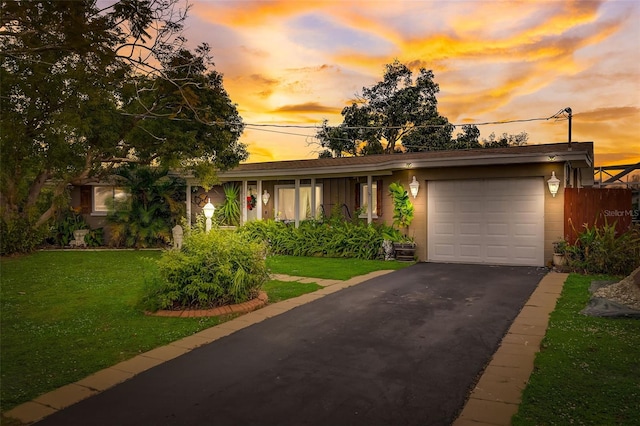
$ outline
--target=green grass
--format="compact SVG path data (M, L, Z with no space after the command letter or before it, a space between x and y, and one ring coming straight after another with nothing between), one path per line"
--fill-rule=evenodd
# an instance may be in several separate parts
M374 271L383 270L395 270L403 268L413 264L409 262L387 261L368 260L345 258L303 257L287 256L272 256L267 259L267 265L272 273L328 279L346 280L355 276L363 275Z
M523 394L523 401L513 421L513 425L565 425L569 424L590 425L640 425L640 319L609 319L589 317L579 314L590 298L588 290L591 281L604 278L570 274L555 310L551 315L549 328L543 341L541 351L536 357L534 371Z
M0 406L6 411L41 394L85 377L95 372L141 353L220 323L228 318L165 318L145 315L138 306L150 279L157 271L155 262L160 256L160 251L80 251L74 252L46 251L27 256L0 259L0 316L2 331L0 350ZM380 269L393 269L409 265L393 262L317 258L299 258L279 256L267 260L269 266L279 273L324 278L343 279ZM264 287L271 303L314 291L321 287L316 284L270 281Z
M275 280L271 280L262 287L263 291L267 292L269 298L268 303L274 303L299 296L304 294L313 292L323 287L315 283L287 282Z

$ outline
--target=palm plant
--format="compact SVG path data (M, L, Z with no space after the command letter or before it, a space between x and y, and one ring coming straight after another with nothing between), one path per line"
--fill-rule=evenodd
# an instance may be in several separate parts
M108 217L111 227L111 244L137 248L162 245L170 240L172 227L184 213L184 183L179 179L168 176L168 169L134 165L130 165L122 168L116 172L117 179L128 189L130 196L127 200L114 200L114 204Z
M234 226L238 226L240 222L240 213L241 215L239 199L240 188L233 183L227 183L223 185L223 190L225 195L225 199L223 203L215 212L216 217L219 223L223 225Z

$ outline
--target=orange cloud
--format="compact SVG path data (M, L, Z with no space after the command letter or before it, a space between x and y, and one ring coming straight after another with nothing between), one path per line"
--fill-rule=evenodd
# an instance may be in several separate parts
M286 105L273 110L273 112L278 113L284 112L287 113L293 112L300 113L328 113L333 114L341 112L341 109L329 106L325 106L320 104L316 102L310 102L306 103L293 105Z

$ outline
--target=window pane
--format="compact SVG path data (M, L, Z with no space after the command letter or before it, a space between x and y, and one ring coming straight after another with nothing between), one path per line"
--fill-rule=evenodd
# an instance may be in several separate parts
M122 210L130 208L130 199L131 197L128 191L124 188L109 186L93 186L93 212L106 212L115 207Z
M280 220L295 220L295 187L276 187L277 195L276 218ZM313 214L318 211L319 207L322 203L322 186L316 185L316 207L315 212L312 211L311 204L311 186L300 186L299 197L299 220L311 219L317 215Z
M100 212L100 211L104 212L108 211L109 205L111 204L113 197L113 187L101 186L96 186L93 188L94 192L94 211Z
M368 185L363 183L360 187L361 189L361 201L362 199L361 206L362 210L361 217L366 217L367 215L369 202ZM372 185L372 210L373 216L376 216L377 208L377 184L375 181Z
M294 220L295 218L294 206L295 200L295 188L278 188L278 200L277 205L276 218L283 220Z

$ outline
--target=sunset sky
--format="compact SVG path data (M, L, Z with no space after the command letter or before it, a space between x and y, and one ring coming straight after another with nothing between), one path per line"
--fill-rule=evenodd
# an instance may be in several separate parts
M573 110L572 141L594 141L597 166L640 162L640 2L630 1L335 1L229 1L193 0L185 34L192 46L208 41L214 54L215 69L224 74L224 84L246 124L314 126L328 118L330 126L342 122L341 112L363 88L381 80L385 65L399 59L417 74L420 67L431 69L440 88L438 110L454 124L462 124L549 117L568 106ZM313 128L247 127L241 140L249 146L250 162L318 158ZM546 121L479 126L482 139L491 134L528 132L530 144L567 141L567 121Z

